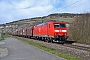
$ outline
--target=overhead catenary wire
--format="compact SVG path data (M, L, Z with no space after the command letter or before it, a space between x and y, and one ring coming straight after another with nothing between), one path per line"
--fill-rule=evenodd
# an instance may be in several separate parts
M83 0L77 0L79 1L75 1L75 2L63 7L55 11L56 12L64 9L69 7L70 6L71 6Z
M62 8L60 9L66 8L75 4L81 1L82 0L79 0L75 2Z

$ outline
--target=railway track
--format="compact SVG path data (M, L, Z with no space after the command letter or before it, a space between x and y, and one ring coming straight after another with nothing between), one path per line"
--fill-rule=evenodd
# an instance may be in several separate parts
M82 50L89 51L90 51L90 45L82 44L78 43L74 43L74 41L67 41L63 44L60 44L64 46L73 48ZM56 42L56 44L57 44L57 43Z
M86 45L86 44L79 44L79 43L74 43L74 41L66 41L64 44L59 44L63 46L70 47L70 48L75 48L75 49L85 50L85 51L89 51L90 52L90 45ZM58 45L58 43L54 43L54 44ZM53 43L52 43L53 44Z
M69 47L82 50L89 51L90 51L90 47L78 46L78 45L66 44L62 45L68 47Z

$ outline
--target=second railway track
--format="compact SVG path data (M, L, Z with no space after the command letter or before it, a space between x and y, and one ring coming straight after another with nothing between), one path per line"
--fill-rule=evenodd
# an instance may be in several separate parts
M77 45L67 44L62 45L65 46L77 49L88 51L90 51L90 47L79 46Z

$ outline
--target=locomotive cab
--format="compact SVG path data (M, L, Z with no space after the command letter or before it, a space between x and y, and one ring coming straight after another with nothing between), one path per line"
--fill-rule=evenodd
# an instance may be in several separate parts
M66 23L65 22L61 22L59 23L54 23L54 40L57 42L59 42L67 40L68 36L67 37L67 32Z

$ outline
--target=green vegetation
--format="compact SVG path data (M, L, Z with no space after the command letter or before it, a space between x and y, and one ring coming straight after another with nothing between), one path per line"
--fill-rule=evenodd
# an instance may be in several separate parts
M3 40L8 37L11 37L9 35L5 34L1 34L1 40Z
M5 36L4 34L1 34L1 40L4 40Z
M68 60L81 60L79 58L71 56L70 55L59 52L54 49L45 47L46 46L42 46L33 42L31 42L27 40L19 38L17 38L17 39L22 41L31 45L39 48L46 51L56 55L60 57L64 58ZM16 37L15 36L15 38L16 38Z

